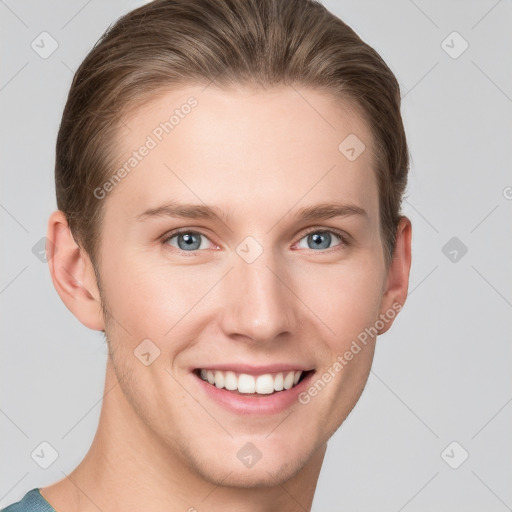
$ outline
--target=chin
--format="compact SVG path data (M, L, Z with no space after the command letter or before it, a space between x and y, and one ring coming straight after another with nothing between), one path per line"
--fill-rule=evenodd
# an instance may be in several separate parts
M295 463L288 461L284 462L280 465L271 464L260 461L254 466L250 468L240 467L240 464L227 463L223 465L218 464L212 465L201 463L201 461L197 461L198 465L194 464L196 470L201 476L205 480L216 486L251 489L252 488L269 488L284 484L302 469L303 466L297 460Z
M237 448L232 450L220 450L217 444L219 451L206 454L200 450L195 450L191 453L184 454L187 458L190 469L195 472L203 479L216 486L246 488L258 488L273 487L284 484L302 470L311 460L316 451L314 446L307 450L303 440L295 450L288 446L279 445L278 439L275 443L256 439L253 443L245 438L243 442L233 441ZM261 451L255 449L256 444L261 447ZM232 452L233 456L226 455L227 452Z

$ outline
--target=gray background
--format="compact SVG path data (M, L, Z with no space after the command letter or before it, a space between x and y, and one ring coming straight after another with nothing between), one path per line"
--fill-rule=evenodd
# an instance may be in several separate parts
M379 338L373 370L360 402L331 441L316 493L313 511L512 511L512 412L511 273L512 151L512 5L510 0L453 1L439 0L348 1L326 0L325 4L380 53L397 76L403 91L403 114L412 156L410 183L403 211L413 220L413 262L409 298L391 331ZM31 487L48 485L69 473L85 455L95 432L101 405L106 352L101 334L84 328L64 307L52 285L47 266L31 250L45 234L48 215L55 209L53 174L55 137L73 72L102 32L120 15L143 2L80 0L56 2L0 0L1 65L0 84L2 168L1 172L0 219L2 240L0 286L1 323L0 398L1 455L0 460L0 508L19 499ZM49 442L60 455L48 469L41 469L30 456L43 440ZM56 52L43 60L30 45L45 30L59 43ZM470 47L456 58L465 43L451 32L457 31Z

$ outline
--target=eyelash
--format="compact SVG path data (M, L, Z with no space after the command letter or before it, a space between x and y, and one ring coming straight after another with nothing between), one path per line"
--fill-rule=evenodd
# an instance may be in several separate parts
M305 249L315 253L327 253L338 248L345 248L351 245L349 237L345 232L332 228L327 229L325 228L313 227L304 232L299 240L299 242L308 235L314 233L332 233L340 239L340 243L330 248L319 250ZM183 229L178 229L165 234L162 240L162 244L164 245L173 252L183 253L190 257L205 249L199 249L192 251L184 251L176 247L170 246L168 242L179 234L189 233L197 234L203 236L213 243L208 236L201 232L188 228L181 228Z

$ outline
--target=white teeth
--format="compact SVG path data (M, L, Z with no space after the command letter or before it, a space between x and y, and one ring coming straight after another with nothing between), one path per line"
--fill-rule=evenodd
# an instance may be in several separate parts
M231 371L227 371L225 375L225 379L224 384L226 389L229 390L236 390L238 386L238 379L235 373Z
M284 380L284 389L288 390L289 389L293 386L294 376L294 372L292 371L290 372L288 372Z
M281 372L277 374L274 380L274 387L275 391L282 391L284 388L284 380L283 373Z
M223 388L225 379L224 378L224 374L220 371L216 371L214 375L215 381L215 386L219 388Z
M256 393L263 394L270 394L274 392L274 380L270 374L266 374L257 377L256 382Z
M244 374L240 374L238 381L238 391L241 393L255 393L255 378L251 375Z
M220 389L224 388L230 391L238 390L239 393L248 394L271 394L275 391L277 392L290 389L298 383L303 372L299 371L280 372L275 374L264 374L256 377L248 374L237 374L231 371L211 370L201 369L200 374L201 378Z

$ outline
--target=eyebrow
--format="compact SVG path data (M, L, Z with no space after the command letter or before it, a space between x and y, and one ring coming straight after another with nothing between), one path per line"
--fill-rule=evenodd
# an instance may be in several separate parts
M166 217L194 219L199 219L220 220L227 223L229 215L218 207L196 204L188 204L172 201L157 207L148 209L142 213L136 216L136 220L141 222L151 218ZM353 215L359 215L368 218L368 212L355 204L336 203L323 203L299 209L294 216L298 219L306 221L325 219L336 217L345 217Z
M187 204L172 201L157 207L148 209L142 213L136 216L137 221L144 221L150 218L161 217L170 217L194 219L202 219L221 220L226 221L227 217L225 213L217 207L197 204Z

